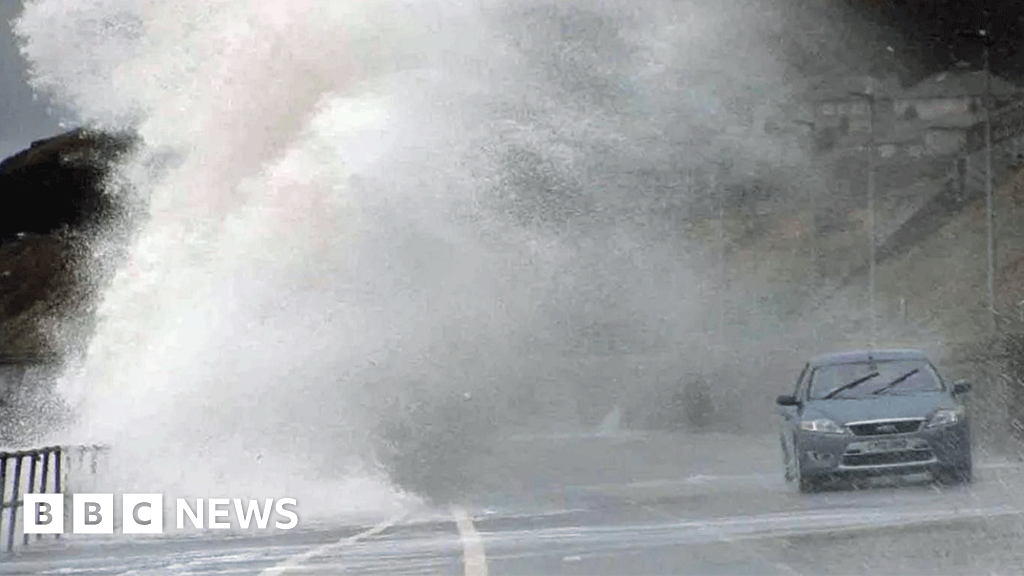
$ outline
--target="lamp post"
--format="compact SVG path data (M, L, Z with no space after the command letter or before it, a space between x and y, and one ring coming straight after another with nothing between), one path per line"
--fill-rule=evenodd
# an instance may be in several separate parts
M992 330L996 329L996 313L994 287L995 250L994 241L994 222L992 156L991 105L991 77L989 61L989 38L986 30L982 30L978 32L983 39L984 53L985 94L983 98L983 102L985 129L985 139L986 177L985 181L986 195L986 239L987 261L987 291L989 310L992 321Z
M987 300L990 316L990 328L995 332L997 325L994 286L995 252L992 159L992 142L991 109L992 92L990 62L990 46L992 41L987 29L983 28L973 32L959 32L960 36L980 40L983 48L983 67L985 82L983 101L985 148L986 237L987 267L986 277L987 291Z
M876 251L875 210L874 206L875 195L875 96L872 92L850 92L851 96L863 99L868 103L869 113L869 139L867 149L868 156L867 167L867 206L869 257L869 294L870 336L872 346L876 345L877 329L876 304Z
M713 162L714 168L711 175L712 192L715 196L716 202L718 224L717 228L718 268L718 281L719 287L717 313L717 334L719 344L724 344L725 336L724 332L725 320L725 296L727 287L726 266L725 212L725 192L722 183L722 178L732 165L728 160L717 159Z
M817 229L816 196L816 192L812 187L808 187L808 203L811 216L811 230L810 257L812 264L812 270L816 280L819 275L819 265L817 247ZM816 133L817 125L814 121L796 119L791 121L797 125L805 126L810 129L812 141Z

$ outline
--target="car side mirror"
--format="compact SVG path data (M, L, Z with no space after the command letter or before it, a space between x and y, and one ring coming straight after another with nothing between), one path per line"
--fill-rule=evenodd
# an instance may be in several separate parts
M779 395L776 402L780 406L799 406L800 404L799 400L795 396L791 395Z
M969 382L962 380L956 382L953 387L953 395L959 395L964 394L970 391L972 386Z

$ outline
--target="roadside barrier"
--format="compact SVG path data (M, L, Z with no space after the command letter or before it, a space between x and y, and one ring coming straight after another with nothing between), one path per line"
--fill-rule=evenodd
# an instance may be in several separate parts
M0 533L5 539L7 552L13 551L22 524L21 515L24 494L45 493L68 493L68 483L80 474L96 475L99 457L110 449L106 445L80 445L76 446L53 446L0 453ZM22 533L21 543L27 546L30 542L30 535ZM41 540L43 535L37 534L36 539ZM55 538L60 538L61 534L55 534Z

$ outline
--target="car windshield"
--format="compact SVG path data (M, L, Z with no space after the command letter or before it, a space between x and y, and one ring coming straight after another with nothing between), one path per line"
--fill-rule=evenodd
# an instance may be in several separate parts
M895 360L890 361L860 362L821 366L814 369L811 380L810 391L810 399L824 399L830 396L836 398L865 398L885 394L909 394L942 390L941 381L928 362L921 360ZM845 386L850 387L836 393ZM861 381L855 385L849 385Z

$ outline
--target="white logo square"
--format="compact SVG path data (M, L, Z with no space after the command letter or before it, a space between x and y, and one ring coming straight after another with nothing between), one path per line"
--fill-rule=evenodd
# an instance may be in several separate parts
M38 494L30 493L23 496L23 525L25 534L62 534L64 530L64 500L62 494Z
M73 494L73 534L113 534L114 530L113 515L114 517L113 494Z
M163 498L161 494L124 494L122 498L122 530L124 534L158 534L163 533Z

